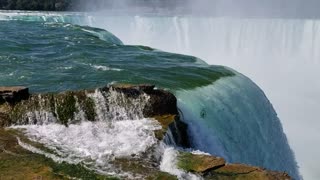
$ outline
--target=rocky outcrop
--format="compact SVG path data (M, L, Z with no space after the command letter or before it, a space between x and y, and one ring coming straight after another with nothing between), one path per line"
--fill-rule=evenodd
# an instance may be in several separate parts
M110 162L116 170L123 171L141 179L177 179L176 176L163 172L159 169L161 158L158 153L158 146L170 131L172 140L177 145L181 147L190 147L187 131L187 125L180 120L177 105L177 98L171 93L164 90L156 89L154 85L139 85L117 84L93 90L89 90L71 91L59 93L34 94L30 95L27 88L23 87L0 87L0 174L5 178L12 179L16 179L23 176L30 180L39 177L46 179L66 179L70 178L81 179L114 179L114 177L100 175L79 165L68 164L64 162L58 163L42 155L30 152L19 146L18 139L40 149L44 149L43 145L30 141L17 131L13 130L8 131L2 128L11 125L58 123L68 126L83 120L90 121L97 121L106 119L118 121L128 119L147 118L158 121L161 128L153 131L158 143L148 149L143 153L138 155L133 154L129 157L115 158ZM285 173L269 171L261 168L239 164L227 164L223 158L202 154L194 154L186 152L179 152L178 157L177 167L185 171L197 174L205 179L274 179L285 180L291 178ZM16 173L18 168L20 173Z
M0 106L0 122L2 127L9 126L13 124L37 124L39 125L51 122L63 124L67 126L71 124L79 122L79 120L97 121L101 120L101 114L109 120L120 120L128 118L147 118L157 120L162 128L155 130L155 134L159 142L151 147L139 156L134 154L130 157L117 158L110 162L116 170L123 171L129 173L134 177L140 177L144 179L176 179L178 178L165 172L159 170L160 157L156 155L157 147L161 140L163 140L171 124L183 124L178 126L186 127L179 119L177 107L177 101L174 95L167 91L155 89L154 85L121 85L117 84L93 90L70 91L58 93L32 94L25 97L20 93L23 88L18 87L2 88L6 90L5 98ZM113 177L101 176L78 165L71 165L66 163L58 164L43 156L29 152L20 147L15 137L19 137L22 141L40 149L44 149L41 145L30 141L22 135L12 130L8 131L0 128L0 135L7 139L2 142L0 138L0 147L4 148L0 155L7 168L2 168L6 172L4 177L9 178L13 178L20 177L20 174L15 175L13 169L19 168L27 163L29 168L21 168L21 172L27 174L30 179L40 176L49 179L61 179L54 176L57 172L63 177L98 179L108 179ZM30 156L23 158L17 162L20 156ZM180 132L185 131L186 135L186 128ZM31 169L35 169L36 173ZM96 113L101 113L100 116Z
M281 172L271 171L258 167L241 164L227 164L223 158L208 155L200 154L195 154L183 152L179 152L178 158L177 167L188 172L192 172L197 174L201 176L206 180L230 180L234 179L239 180L255 179L264 180L290 180L291 178L287 173Z
M238 180L244 179L242 180L249 179L272 180L291 180L290 176L286 173L282 172L271 171L258 167L250 166L242 164L226 164L226 165L220 168L213 170L209 171L205 176L205 179L211 180L216 179L240 179Z
M180 152L178 156L178 162L177 166L181 169L188 171L188 172L203 173L209 170L214 169L220 168L220 167L224 166L226 162L223 158L206 155L201 154L197 155L191 153L185 152Z
M187 125L179 120L177 106L177 99L173 94L167 91L156 89L154 85L140 85L116 84L93 90L70 91L59 93L35 94L29 95L28 88L22 87L0 87L0 127L8 126L14 124L44 124L43 119L52 119L59 123L67 125L76 121L77 114L83 112L83 118L90 121L94 121L99 120L95 110L97 105L94 98L98 98L93 94L98 93L104 104L100 104L97 106L103 106L105 111L111 111L113 105L123 108L128 112L127 118L137 118L132 116L141 113L139 112L132 112L130 113L131 109L136 109L141 106L137 111L142 111L141 117L147 117L157 119L163 128L156 131L156 136L159 140L163 139L169 127L175 135L175 139L180 146L188 147L189 145L186 134ZM115 112L110 112L108 118L112 119L117 118L123 118ZM116 92L116 96L114 93L111 92ZM148 97L143 97L145 95Z
M2 104L6 102L12 104L14 104L21 101L21 100L25 100L28 99L29 95L29 91L28 88L20 86L16 86L18 87L0 87L0 104Z
M176 115L178 114L177 105L177 100L175 96L171 93L167 91L163 90L155 89L155 85L140 85L120 84L116 84L104 88L101 90L106 91L110 91L110 89L112 89L122 93L128 96L129 97L133 97L137 98L139 96L143 93L145 93L150 97L149 101L148 106L144 108L143 113L145 117L160 116L166 114L172 114Z
M11 121L10 122L10 117L9 115L11 111L13 106L23 100L27 100L29 97L29 92L28 88L20 86L16 86L18 87L0 87L0 127L6 126L10 125Z

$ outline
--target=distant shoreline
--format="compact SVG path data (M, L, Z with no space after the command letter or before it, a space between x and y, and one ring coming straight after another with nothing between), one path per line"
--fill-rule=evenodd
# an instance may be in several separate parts
M37 11L68 11L72 9L73 9L72 6L71 0L43 0L39 1L35 0L0 0L0 9L3 10L18 10Z
M184 0L162 0L161 2L157 2L146 0L140 1L142 0L129 0L122 2L124 3L113 0L89 0L91 1L83 0L0 0L0 10L15 10L38 11L95 11L103 9L121 9L130 7L134 9L154 9L152 10L158 9L177 10L181 8L186 9Z

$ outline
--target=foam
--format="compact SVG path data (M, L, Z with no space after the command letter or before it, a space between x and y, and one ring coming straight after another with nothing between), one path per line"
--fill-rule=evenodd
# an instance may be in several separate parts
M138 120L126 120L114 122L111 124L107 122L82 122L78 124L72 124L67 127L59 124L35 125L14 126L13 129L23 129L25 135L33 141L43 144L60 156L50 155L42 150L38 150L27 144L19 142L23 147L36 153L43 154L59 162L64 161L75 164L82 162L92 164L92 166L102 171L106 171L111 168L108 164L114 157L128 157L132 155L138 155L154 145L157 141L154 135L154 130L162 128L157 121L150 119L142 119Z

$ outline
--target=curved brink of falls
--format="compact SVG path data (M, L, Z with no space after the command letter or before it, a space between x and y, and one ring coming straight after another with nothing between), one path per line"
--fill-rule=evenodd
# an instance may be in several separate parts
M183 90L176 93L178 100L179 108L182 110L184 119L189 125L189 132L193 147L202 151L221 156L225 158L230 162L238 162L261 166L269 169L285 171L297 179L299 179L297 167L293 153L289 146L278 117L272 106L260 88L258 87L247 78L242 75L238 74L236 76L223 78L211 85L204 87L195 88L194 90Z

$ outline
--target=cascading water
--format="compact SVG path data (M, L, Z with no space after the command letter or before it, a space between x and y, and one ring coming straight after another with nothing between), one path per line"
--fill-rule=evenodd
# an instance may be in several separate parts
M157 141L154 135L154 130L161 129L161 127L157 121L144 118L142 111L148 103L148 97L145 93L135 99L128 97L122 93L111 89L108 93L98 89L93 93L87 93L87 97L81 100L88 101L92 100L95 111L95 117L96 121L90 121L87 116L82 107L84 102L80 102L76 103L73 119L68 119L68 126L61 124L63 117L59 116L58 107L62 106L58 96L54 98L51 96L40 96L34 97L30 100L34 106L27 110L25 114L26 118L22 117L18 119L28 119L25 121L17 121L18 125L12 126L13 129L21 129L31 141L44 144L48 151L37 148L20 140L18 141L21 146L33 152L42 154L58 162L67 162L73 164L84 164L87 168L95 170L101 173L111 174L117 174L126 177L126 174L120 174L109 162L115 158L126 157L132 156L133 154L138 155L144 152L149 148L155 145ZM27 112L35 107L40 108L42 113L36 112L29 112ZM54 110L47 106L49 104L56 109ZM51 114L56 113L57 117ZM69 98L64 97L65 101ZM79 115L83 117L78 119ZM74 96L75 100L78 97Z
M14 64L6 70L6 74L11 74L0 79L2 83L9 82L15 85L22 82L21 78L27 80L27 84L35 91L57 91L73 89L94 87L115 81L129 83L151 83L169 89L175 93L179 100L179 108L181 108L184 119L190 126L189 132L194 148L223 156L230 162L245 162L249 164L268 167L274 170L288 171L294 178L299 179L299 175L294 157L288 145L280 123L271 105L259 88L248 79L230 69L217 66L210 66L193 57L167 53L152 49L147 47L123 45L117 41L104 42L97 34L102 30L91 29L94 33L75 28L74 25L62 26L58 23L54 24L47 23L43 24L32 22L34 27L39 27L52 32L53 40L48 46L48 52L64 48L53 58L44 58L38 49L33 49L34 54L29 56L28 51L22 52L29 58L20 58L20 54L13 56L27 66L23 72L14 72ZM120 116L112 114L101 114L101 112L110 112L110 108L103 106L107 100L111 102L128 102L117 99L101 99L103 94L97 92L88 96L94 98L94 102L100 109L96 110L99 119L113 119L117 116L119 121L112 122L116 132L122 132L123 119L127 117L142 117L136 113ZM92 133L99 131L109 135L114 133L104 131L103 125L96 125L91 122L86 122L75 128L71 123L72 129L79 129L82 134L85 128L92 129ZM61 134L66 136L65 127L61 126L51 128L49 122L48 127L54 136L59 139ZM32 67L28 66L29 59L36 61L38 66L50 67L44 72L40 69L33 71ZM133 133L149 141L151 136L138 133L146 131L138 124L131 124L136 121L130 121L131 127L137 126L141 131ZM32 125L29 134L48 145L46 136L37 136ZM4 59L4 63L9 63L13 58L4 52L0 57ZM72 141L70 146L76 146L76 142L86 147L94 145L84 142ZM17 21L21 26L25 26L24 15L13 15L24 22ZM113 106L114 111L127 112L128 108ZM174 19L176 30L181 26L179 18ZM45 75L44 79L38 79L31 72ZM75 152L85 158L87 152L90 156L91 150L85 152ZM167 149L169 160L176 153ZM59 86L49 82L61 82L62 78L64 83ZM124 18L126 22L130 22L131 18L123 17L118 17L119 19ZM92 159L103 156L99 153L93 155ZM189 28L189 32L180 33L180 37L193 31ZM145 128L149 130L158 127L151 125ZM84 72L81 76L70 76L70 74L78 74ZM81 110L78 115L72 115L72 117L81 117ZM31 42L27 41L13 46L17 46ZM27 38L34 39L32 34L28 34ZM183 40L187 43L192 43L191 39ZM68 144L67 139L62 139L61 142ZM77 82L77 86L72 85L68 82ZM167 17L155 18L161 21ZM15 38L13 33L7 38ZM175 31L169 28L168 34ZM125 22L117 21L124 26ZM72 152L77 151L71 147ZM160 43L161 38L157 37ZM9 49L5 45L4 49ZM109 154L113 154L111 149ZM31 21L39 21L35 19Z
M296 164L292 156L291 150L287 144L287 139L283 132L281 124L269 101L265 97L264 93L255 85L240 74L234 77L230 77L219 80L212 85L204 87L200 87L190 91L179 91L176 93L179 100L179 106L184 114L185 121L189 123L189 131L191 136L193 147L208 152L224 157L230 162L244 162L249 164L258 165L272 169L280 169L288 172L296 177L300 176L296 172ZM281 161L278 160L281 156Z

